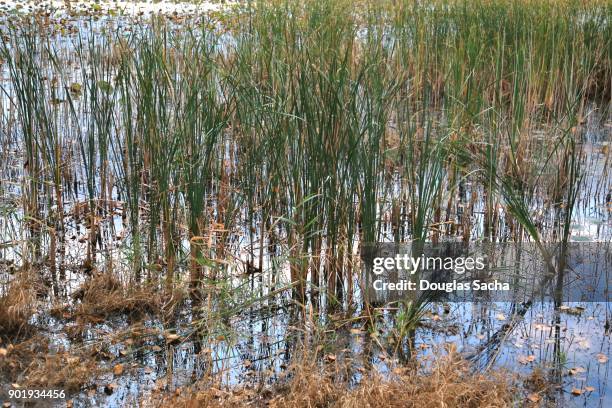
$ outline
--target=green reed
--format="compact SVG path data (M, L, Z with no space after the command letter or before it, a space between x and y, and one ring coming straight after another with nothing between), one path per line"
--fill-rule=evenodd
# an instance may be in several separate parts
M54 231L63 224L63 195L75 181L84 182L89 232L87 261L92 262L113 228L103 221L111 214L110 201L120 206L131 252L130 270L135 282L145 277L171 288L188 270L193 288L221 276L218 268L209 267L213 261L226 260L245 235L249 253L244 272L261 273L279 251L289 259L289 281L296 284L296 300L318 302L321 288L329 305L350 305L355 274L352 268L355 243L391 240L396 242L437 241L443 234L455 240L499 239L546 241L551 233L533 213L554 214L562 228L557 236L566 241L583 178L582 128L593 105L609 116L611 62L610 3L594 1L585 5L567 1L436 1L431 4L335 0L282 0L243 5L201 21L187 20L178 32L169 22L155 18L128 35L106 32L76 39L68 49L34 29L11 27L1 50L9 75L4 91L16 110L5 114L5 123L16 122L25 153L24 211L27 217L38 221L55 204ZM68 60L78 61L79 69L71 72L63 65ZM282 275L277 269L270 281L277 285ZM476 209L482 203L482 229Z

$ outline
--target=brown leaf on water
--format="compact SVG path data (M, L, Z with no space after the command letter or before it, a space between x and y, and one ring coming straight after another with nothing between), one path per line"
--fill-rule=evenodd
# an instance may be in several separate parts
M522 355L518 357L518 362L521 364L526 365L536 360L536 357L533 355L526 356Z
M502 313L498 313L496 316L496 319L500 321L504 321L506 320L506 316Z
M578 374L586 372L586 369L578 366L579 367L576 367L569 369L569 374L573 376Z
M594 387L590 386L586 386L585 389L585 391L589 392L593 392L595 389Z
M115 376L119 376L123 373L124 369L124 368L123 364L118 364L113 367L113 373Z
M579 396L582 395L583 391L582 389L574 388L572 388L571 393L571 394L575 396Z
M539 402L541 399L540 395L536 393L533 393L528 395L527 399L532 402L535 403Z
M602 364L607 362L608 361L608 357L604 354L600 353L596 355L598 362Z
M114 394L113 393L117 387L117 384L113 383L109 383L111 384L107 384L104 388L104 392L108 395Z

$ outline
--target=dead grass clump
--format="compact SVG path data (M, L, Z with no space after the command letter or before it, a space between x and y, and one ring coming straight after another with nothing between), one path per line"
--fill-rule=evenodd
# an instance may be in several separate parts
M545 372L541 368L537 367L533 371L530 375L525 378L523 382L526 389L537 393L541 393L546 391L550 387L550 382L546 379Z
M48 351L48 339L43 336L37 335L16 344L0 345L1 352L0 355L0 383L19 383L21 376L26 369L35 360L38 355L45 355Z
M110 274L97 274L83 284L79 290L75 293L74 297L81 300L81 302L76 309L76 316L83 318L91 317L98 318L106 318L115 314L127 314L133 316L139 316L149 313L155 313L160 310L162 303L161 298L156 287L147 286L127 287L123 285L117 278Z
M505 407L511 405L512 397L511 388L508 380L502 373L472 374L468 363L464 360L450 356L445 356L438 361L429 373L422 373L408 372L397 376L387 381L376 375L361 383L355 390L345 393L339 400L337 405L343 407L367 406L372 407L471 407L475 408L484 407Z
M270 407L282 407L286 406L305 407L321 407L336 406L341 397L348 392L348 385L341 381L334 381L334 377L339 373L338 365L334 364L321 367L310 357L304 356L299 363L294 363L286 373L288 380L285 384L281 384L273 391L277 395L270 400Z
M5 292L0 297L0 333L6 336L17 336L28 331L29 327L29 321L35 311L36 291L35 281L25 272L21 272L10 282Z
M23 381L20 385L27 388L42 389L62 389L69 393L74 393L79 391L94 378L95 375L100 369L94 359L76 355L61 350L56 353L41 356L31 363L29 367L25 370Z
M155 390L145 399L140 401L140 406L145 407L164 407L187 408L213 408L236 407L234 408L261 406L256 401L261 400L255 389L238 388L229 390L220 385L212 385L208 382L202 381L199 383L185 389L178 389L173 393L165 393L161 390Z
M229 406L240 407L255 406L311 408L320 407L403 407L432 407L462 407L505 407L511 405L513 396L509 378L502 373L471 374L469 363L454 354L441 357L429 368L402 368L395 370L393 375L385 377L378 373L367 374L358 385L354 386L348 382L337 364L327 364L323 366L315 358L302 358L300 363L293 364L286 373L287 380L271 389L258 390L246 388L224 390L220 388L208 386L192 387L167 396L157 397L151 405L160 406L193 407L214 407Z
M100 369L94 358L86 352L77 355L71 354L62 349L55 351L50 350L49 341L46 337L38 335L22 342L1 347L0 360L0 384L12 384L21 388L36 389L63 389L68 393L79 392L84 385L89 383Z

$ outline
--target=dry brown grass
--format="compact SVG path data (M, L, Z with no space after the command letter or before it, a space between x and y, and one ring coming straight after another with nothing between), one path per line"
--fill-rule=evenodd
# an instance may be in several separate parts
M9 343L1 346L4 351L0 356L0 383L14 383L19 381L22 374L38 355L42 355L48 353L48 339L40 335L36 335L26 340L16 344Z
M112 315L124 313L129 315L138 316L148 313L155 313L160 311L162 307L162 296L157 288L145 286L135 286L135 287L123 285L117 278L110 274L96 274L84 283L74 296L82 301L76 308L76 316L84 319L91 318L106 318Z
M29 321L35 311L36 293L36 281L26 272L20 272L8 285L6 291L0 298L0 333L4 336L17 336L29 330Z
M40 389L62 389L69 393L74 393L79 391L94 378L95 374L100 370L98 363L93 359L88 356L73 355L67 352L61 350L56 353L39 356L28 366L23 375L23 382L21 385L27 388Z
M513 396L509 378L502 373L472 374L468 363L455 355L448 355L439 358L426 372L422 368L397 368L389 378L376 373L366 375L358 385L352 387L338 375L339 369L336 365L323 367L313 359L302 359L301 364L294 364L287 372L287 382L272 389L268 388L258 389L253 388L227 389L209 383L197 385L185 390L180 390L169 396L155 396L155 402L149 401L144 405L186 407L222 407L226 406L241 407L265 406L274 407L341 407L345 408L360 407L450 407L505 407L511 405Z
M0 359L0 383L11 384L15 387L42 389L62 389L69 393L77 392L86 384L91 381L96 372L100 370L97 362L89 355L85 354L81 355L71 354L61 349L54 351L50 349L48 339L43 336L36 336L19 343L8 345Z

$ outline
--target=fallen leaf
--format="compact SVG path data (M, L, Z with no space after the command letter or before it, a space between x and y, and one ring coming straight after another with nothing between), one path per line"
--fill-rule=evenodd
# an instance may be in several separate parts
M115 376L119 376L123 373L124 369L124 368L123 364L116 364L113 369L113 373Z
M504 321L506 320L506 316L502 313L498 313L496 316L496 319L500 321Z
M4 357L5 356L9 353L8 352L6 348L0 348L0 356Z
M569 374L573 376L577 374L586 372L586 369L582 367L576 367L569 369Z
M528 398L528 400L534 403L535 403L539 402L541 398L539 394L535 393L531 393L533 394L529 394L527 398Z
M535 361L536 357L532 355L528 356L524 356L522 355L518 357L518 362L521 364L527 365L529 363Z
M594 391L595 389L594 387L590 386L586 386L585 389L585 391L590 392Z
M599 353L596 357L597 357L598 362L602 364L607 362L608 361L608 357L604 354Z
M572 388L571 393L571 394L575 396L579 396L582 395L583 391L583 390L575 388Z
M332 354L329 354L325 356L325 360L332 362L336 360L336 356Z
M111 395L117 387L117 385L113 383L109 383L111 384L107 384L104 388L104 392L108 395Z

